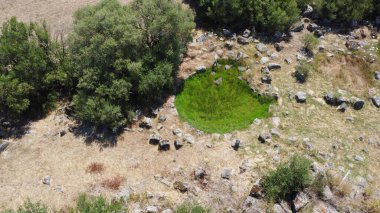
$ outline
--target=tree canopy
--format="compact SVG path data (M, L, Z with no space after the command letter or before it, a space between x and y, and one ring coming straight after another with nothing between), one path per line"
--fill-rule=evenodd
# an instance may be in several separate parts
M71 51L76 67L78 79L77 92L73 99L77 117L98 125L104 125L115 129L125 124L127 120L133 117L133 111L137 105L146 106L161 98L162 94L173 86L176 77L178 66L181 60L181 55L186 49L186 44L191 40L191 31L194 27L192 12L181 5L170 0L136 0L126 6L121 6L117 0L105 0L97 5L85 7L76 12L75 16L74 31L70 36Z

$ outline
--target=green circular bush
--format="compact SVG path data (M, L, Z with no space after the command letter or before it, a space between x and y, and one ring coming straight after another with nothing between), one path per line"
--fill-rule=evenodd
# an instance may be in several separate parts
M246 82L239 79L238 64L234 64L230 69L226 70L224 66L226 62L220 64L219 68L214 73L208 68L205 73L196 74L185 81L182 89L176 98L175 104L180 117L191 125L198 129L208 133L225 133L246 128L250 125L255 118L262 118L268 116L268 111L271 101L270 99L261 97L254 93ZM215 81L221 80L219 86Z

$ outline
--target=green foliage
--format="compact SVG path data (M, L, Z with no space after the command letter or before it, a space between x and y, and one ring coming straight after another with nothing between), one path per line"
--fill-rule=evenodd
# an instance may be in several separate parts
M175 211L175 213L209 213L211 212L210 209L204 207L198 204L181 204Z
M186 80L183 86L183 90L177 95L175 103L180 117L188 122L193 126L205 132L211 132L224 133L239 129L243 129L249 126L252 122L254 118L260 118L268 116L268 109L271 101L257 96L245 82L238 79L239 73L237 69L239 64L233 64L232 68L228 70L223 69L225 64L230 64L233 62L220 62L220 67L217 69L215 74L211 74L212 70L208 68L205 73L201 73L193 76ZM223 79L219 86L213 82L219 78Z
M200 0L200 6L205 10L208 17L218 24L233 26L245 27L254 25L260 29L272 32L278 30L283 31L289 28L291 24L292 24L299 19L299 11L296 0L234 0L230 1L220 0Z
M301 83L305 83L307 80L309 76L311 71L313 70L313 66L309 63L306 61L302 61L296 66L295 70L296 68L295 76L298 82Z
M83 8L76 12L75 17L74 31L70 36L70 44L74 62L77 66L77 74L79 81L77 88L78 92L73 101L75 106L77 118L89 121L96 125L103 125L115 129L125 124L130 117L137 104L147 105L161 98L164 92L173 86L180 61L180 56L186 49L186 44L191 40L191 31L194 26L192 12L171 0L135 0L123 8L116 0L103 0L99 4Z
M69 77L65 68L69 64L65 57L65 54L61 46L51 40L45 24L41 26L34 23L28 25L18 21L13 17L2 25L0 36L0 113L16 116L17 117L29 110L48 110L53 104L55 99L56 93L65 87L69 86Z
M310 161L298 155L292 157L288 163L279 165L275 171L269 172L263 179L262 185L265 192L267 198L271 201L278 201L284 199L288 199L292 197L311 183L311 176L309 172L310 165Z
M373 10L375 1L371 0L363 0L359 1L353 0L318 0L317 6L317 10L321 16L326 17L331 20L341 21L345 21L347 22L355 20L361 20L364 18L369 16Z
M44 205L38 202L37 203L33 203L29 200L26 202L16 210L7 210L2 213L48 213L47 207Z
M83 194L78 199L76 207L74 208L69 209L69 213L114 213L123 212L124 208L124 203L122 199L118 200L107 201L104 197L100 196L101 197L88 197L87 195Z
M313 0L297 0L297 4L300 9L302 10L306 8L309 3L310 6L313 2Z
M309 33L304 36L304 46L305 48L308 52L312 53L318 45L319 43L319 39L312 34Z

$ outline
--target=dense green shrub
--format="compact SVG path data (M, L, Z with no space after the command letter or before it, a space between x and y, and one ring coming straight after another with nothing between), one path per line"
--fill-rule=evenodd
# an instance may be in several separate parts
M298 20L300 11L298 9L296 0L234 0L230 1L220 0L200 0L200 6L203 8L210 19L219 24L231 26L246 27L253 25L260 29L272 32L278 30L283 31L290 27L291 24Z
M210 209L204 207L198 204L195 204L185 203L176 208L175 213L207 213L211 212Z
M48 210L46 206L38 202L37 203L33 203L29 200L26 202L16 210L7 210L2 212L5 213L48 213Z
M180 56L186 49L186 44L191 38L191 31L194 26L192 12L186 9L181 5L171 0L136 0L124 7L119 4L117 0L105 0L94 6L88 6L76 12L75 16L74 31L70 36L70 45L74 61L77 65L77 75L80 81L77 87L78 93L74 97L74 104L77 118L89 121L96 125L104 125L113 129L117 129L133 116L132 112L137 103L147 105L160 98L165 90L170 89L174 82L180 61Z
M104 197L100 196L101 197L88 197L88 196L84 194L79 196L76 207L74 208L69 209L69 213L114 213L123 212L124 208L124 203L122 199L118 200L107 201Z
M14 17L3 24L0 35L0 114L12 115L17 117L29 110L48 110L53 104L58 91L65 86L69 86L71 79L65 68L70 65L62 48L57 43L52 41L45 24L41 26L34 23L26 24L18 21Z
M343 21L347 22L355 20L361 20L364 18L369 16L373 10L375 1L371 0L363 0L359 1L355 0L316 0L316 8L320 15L334 21Z
M311 183L311 176L309 171L310 165L310 161L300 156L293 156L287 164L282 164L278 166L276 170L270 172L263 178L262 185L267 198L272 201L278 201L284 199L286 200L291 198L306 187Z

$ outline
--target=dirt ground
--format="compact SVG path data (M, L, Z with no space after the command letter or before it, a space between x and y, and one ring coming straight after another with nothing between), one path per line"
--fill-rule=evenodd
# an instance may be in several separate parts
M323 73L313 73L306 84L297 84L291 74L294 70L297 52L301 47L305 30L301 33L295 33L290 43L284 43L285 49L278 53L278 57L272 61L282 64L282 69L272 73L273 83L267 90L279 92L280 100L270 108L273 117L279 117L281 122L278 126L271 118L265 119L259 124L253 124L246 130L223 135L215 134L201 134L181 120L178 116L174 106L174 97L170 97L158 113L167 117L166 121L161 124L155 118L152 130L142 130L135 125L118 137L116 146L105 148L95 142L87 144L85 135L77 135L69 131L74 122L57 110L45 118L31 124L28 133L20 139L9 138L11 144L7 150L0 155L0 210L7 208L15 208L27 199L44 202L51 208L58 209L73 205L79 193L103 194L110 198L119 195L125 188L135 194L145 195L150 191L155 197L151 199L140 198L140 202L131 203L131 209L139 208L143 209L146 205L159 203L162 208L180 204L185 201L193 201L202 203L213 208L215 212L224 212L227 207L239 208L255 182L267 171L272 169L295 153L301 153L307 155L314 161L340 171L343 175L350 171L349 180L354 182L356 178L371 175L370 187L379 191L380 175L378 171L380 164L380 150L378 146L369 143L370 140L380 141L380 111L372 105L367 95L363 96L366 102L364 109L357 111L350 108L344 113L337 112L335 108L325 104L322 98L325 92L338 90L340 85L325 77ZM48 19L52 32L66 31L70 29L73 13L78 7L97 2L93 0L52 0L40 1L2 0L0 4L0 22L16 14L23 21ZM191 43L189 55L181 66L180 77L187 77L199 64L210 65L219 49L225 57L224 42L215 37L204 43ZM194 144L185 144L182 149L176 151L172 145L170 152L159 152L155 146L149 144L148 139L153 132L158 132L164 139L168 139L172 142L179 137L173 135L173 129L181 129L183 134L191 134L194 139ZM255 63L261 59L255 57L255 44L240 46L235 42L233 52L242 51L251 57L247 60L252 72L248 76L252 86L265 87L256 80L260 74L260 66ZM271 144L260 144L257 139L260 132L277 126L282 136L273 139ZM323 39L322 44L329 49L337 49L344 48L344 44L338 35L330 34ZM207 171L209 180L206 187L194 179L193 172L198 167L202 167ZM120 175L124 180L120 188L116 190L105 188L101 182ZM91 174L86 171L88 166L95 162L104 164L105 170L100 174ZM293 96L298 91L306 91L309 97L306 104L296 104ZM183 194L172 188L175 181L187 182L191 191ZM252 168L243 174L239 174L239 167L246 158L252 162ZM242 140L244 145L240 151L234 151L231 147L231 141L235 138ZM230 180L221 179L221 173L225 168L232 169L232 176ZM42 184L42 178L47 175L53 176L51 186ZM378 82L371 87L371 94L380 95L380 86ZM306 150L302 144L307 137L315 151ZM355 155L364 156L364 162L353 161ZM340 149L333 149L331 145L337 142L341 144ZM294 62L288 65L284 62L284 58L289 58ZM271 53L275 52L272 44L267 44ZM297 137L297 142L289 142L289 137ZM353 117L353 122L346 121L349 116ZM67 132L63 136L59 135L63 131ZM161 131L156 129L162 125Z

